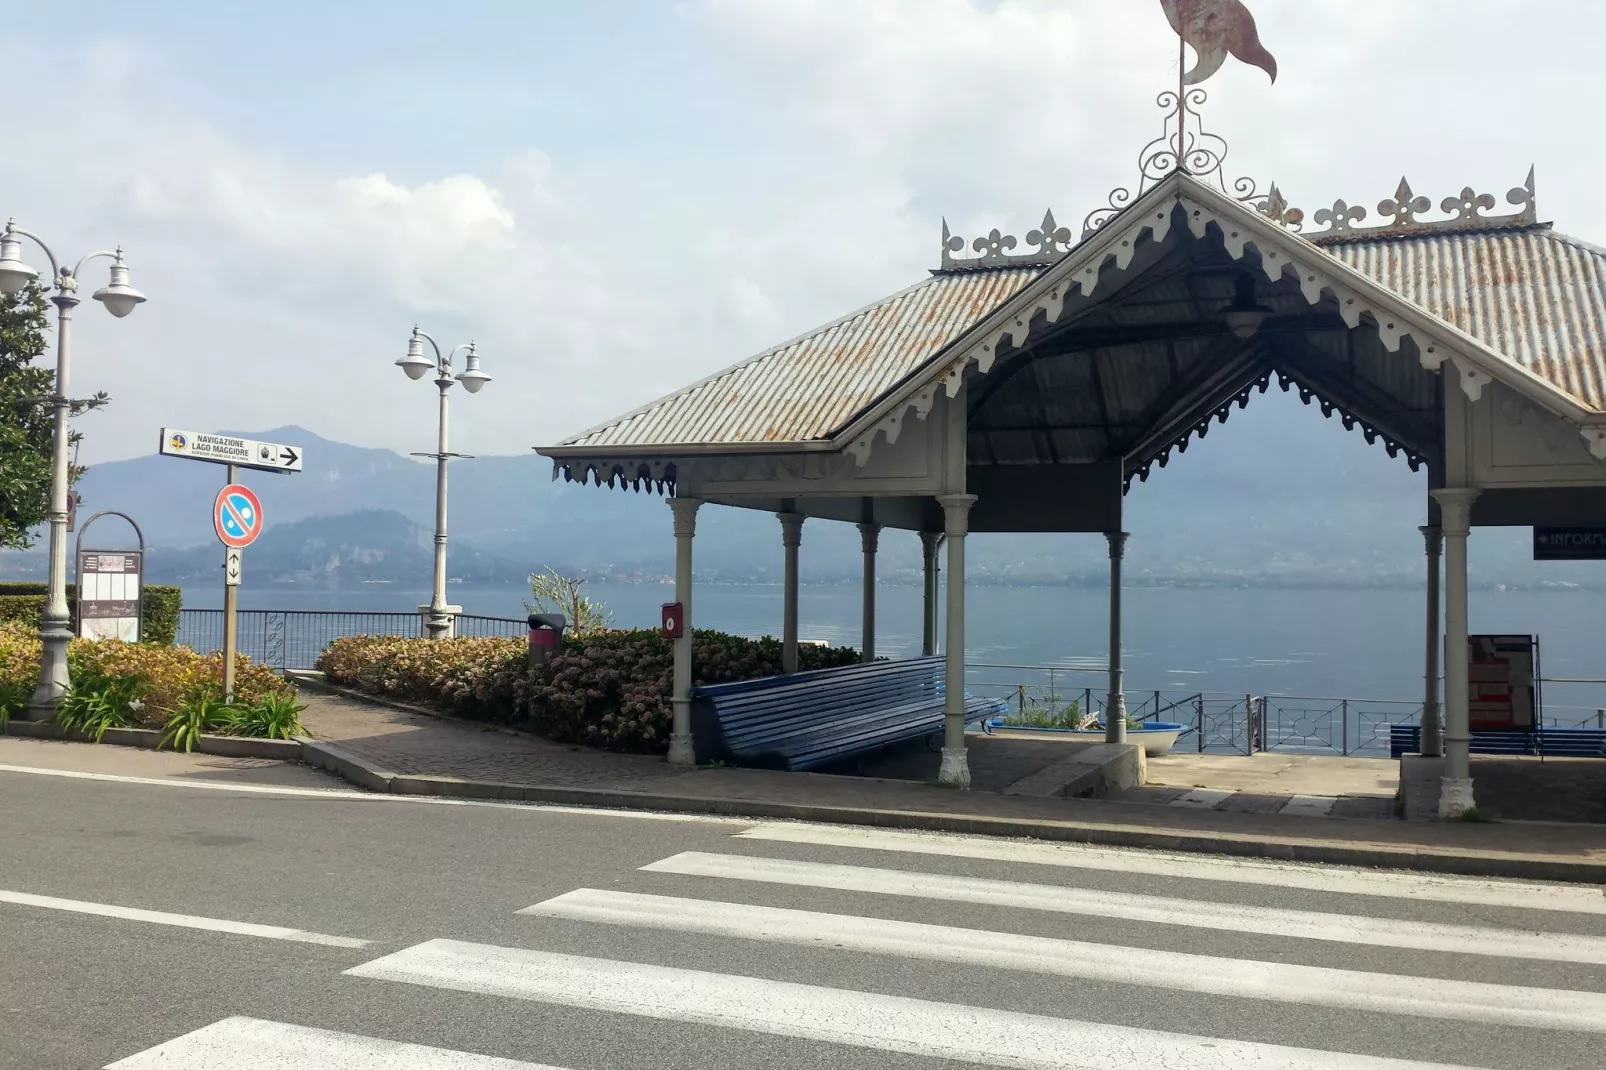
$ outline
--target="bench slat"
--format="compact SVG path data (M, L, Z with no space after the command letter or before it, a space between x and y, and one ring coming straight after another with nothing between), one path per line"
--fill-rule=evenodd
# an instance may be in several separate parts
M946 658L935 656L888 662L878 662L695 688L693 695L693 733L699 762L716 757L794 770L812 768L833 760L940 730L944 721ZM1001 701L966 698L966 722L977 720L1001 711Z

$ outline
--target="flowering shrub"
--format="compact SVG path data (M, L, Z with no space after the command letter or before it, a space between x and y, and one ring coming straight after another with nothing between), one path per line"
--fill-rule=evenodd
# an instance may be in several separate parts
M654 630L592 632L581 638L565 637L564 648L539 669L528 668L526 642L515 639L464 639L438 640L371 637L338 638L322 654L317 664L331 682L372 693L424 704L466 717L516 724L551 739L622 750L654 752L666 751L671 722L672 643ZM695 683L714 684L778 674L781 670L781 643L771 638L752 640L711 631L696 631L692 642ZM807 646L799 649L800 669L807 670L857 663L859 654L851 649Z
M222 660L221 654L202 655L187 647L127 643L115 640L73 640L68 647L69 673L75 684L86 681L138 680L142 708L135 711L139 727L159 727L190 695L221 692ZM31 689L39 673L40 643L32 625L0 621L0 683L20 683ZM240 655L236 661L235 701L250 704L272 695L294 695L294 688L266 666L255 664Z

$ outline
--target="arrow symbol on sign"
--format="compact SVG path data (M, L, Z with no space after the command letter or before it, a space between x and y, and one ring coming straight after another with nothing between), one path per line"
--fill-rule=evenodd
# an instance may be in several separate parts
M282 459L284 467L288 467L294 465L298 459L298 455L293 448L286 446L282 447L284 455Z

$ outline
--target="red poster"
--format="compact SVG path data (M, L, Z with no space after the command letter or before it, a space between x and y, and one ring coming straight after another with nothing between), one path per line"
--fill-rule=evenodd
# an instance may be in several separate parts
M1532 636L1510 635L1503 636L1469 635L1469 665L1468 670L1470 727L1475 730L1531 731L1535 723L1535 682L1536 642Z

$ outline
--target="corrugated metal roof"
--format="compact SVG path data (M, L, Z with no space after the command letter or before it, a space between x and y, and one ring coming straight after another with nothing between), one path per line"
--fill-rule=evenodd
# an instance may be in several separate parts
M1541 227L1502 230L1449 230L1366 240L1323 243L1325 251L1436 316L1450 322L1524 368L1544 378L1592 408L1606 411L1606 250Z
M939 275L801 337L760 354L693 385L562 443L562 447L657 446L684 444L726 444L811 441L826 437L1040 274L1041 268L1032 267Z

